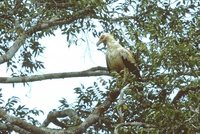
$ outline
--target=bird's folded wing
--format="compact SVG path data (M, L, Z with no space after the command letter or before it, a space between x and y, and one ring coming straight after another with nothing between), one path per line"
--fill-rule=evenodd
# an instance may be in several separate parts
M133 57L132 53L129 51L125 49L121 49L120 54L123 62L126 68L128 68L129 71L136 75L137 78L141 78L140 72L136 62L134 58Z
M110 63L110 61L107 54L106 56L106 62L108 71L111 72Z

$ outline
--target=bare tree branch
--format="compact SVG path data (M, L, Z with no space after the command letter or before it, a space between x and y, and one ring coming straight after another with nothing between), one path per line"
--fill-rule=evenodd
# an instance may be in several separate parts
M84 132L90 126L98 121L103 113L105 112L116 99L119 96L121 88L117 88L116 89L111 91L108 95L108 96L104 102L96 107L92 113L86 118L84 122L77 126L70 127L67 129L62 130L56 129L57 130L53 129L44 128L43 126L46 126L51 122L49 121L44 122L41 128L37 127L26 122L25 121L7 114L1 107L0 112L0 118L8 122L12 125L14 125L29 132L39 134L45 134L47 133L52 134L56 132L56 133L61 134L80 134ZM51 115L54 117L63 117L70 116L77 119L76 114L71 111L67 110L62 111L56 112L55 112ZM5 125L4 128L6 127Z
M68 72L58 73L54 73L39 75L26 76L12 77L0 77L0 83L20 83L29 82L45 80L52 79L70 78L75 77L83 77L96 76L100 76L105 75L109 76L109 74L107 70L107 68L103 67L95 67L84 71L74 72Z
M56 126L60 126L62 128L66 128L70 127L68 125L70 124L67 124L67 122L64 123L58 120L58 118L62 118L65 119L67 117L71 118L69 120L73 121L73 125L79 125L77 124L81 122L81 121L76 112L72 109L65 109L67 110L59 111L53 111L49 112L48 116L47 117L41 126L42 127L47 127L51 122L55 124ZM71 124L70 125L71 127Z

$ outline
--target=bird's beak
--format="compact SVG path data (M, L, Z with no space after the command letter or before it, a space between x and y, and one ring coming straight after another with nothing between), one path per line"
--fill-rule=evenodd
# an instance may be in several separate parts
M103 42L100 40L95 44L98 46Z

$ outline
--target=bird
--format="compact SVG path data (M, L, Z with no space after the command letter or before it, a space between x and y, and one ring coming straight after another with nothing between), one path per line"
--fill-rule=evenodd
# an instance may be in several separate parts
M134 74L137 79L141 79L140 71L135 59L134 58L132 54L129 50L125 48L121 45L119 43L112 35L108 33L105 33L101 35L96 45L98 46L102 43L104 43L105 46L107 46L106 57L106 61L107 67L109 72L116 71L114 72L120 73L122 70L127 69L130 73Z

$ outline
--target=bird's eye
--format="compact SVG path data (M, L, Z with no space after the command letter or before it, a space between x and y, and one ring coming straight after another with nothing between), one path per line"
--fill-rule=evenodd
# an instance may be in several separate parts
M99 38L102 39L106 36L103 35Z

